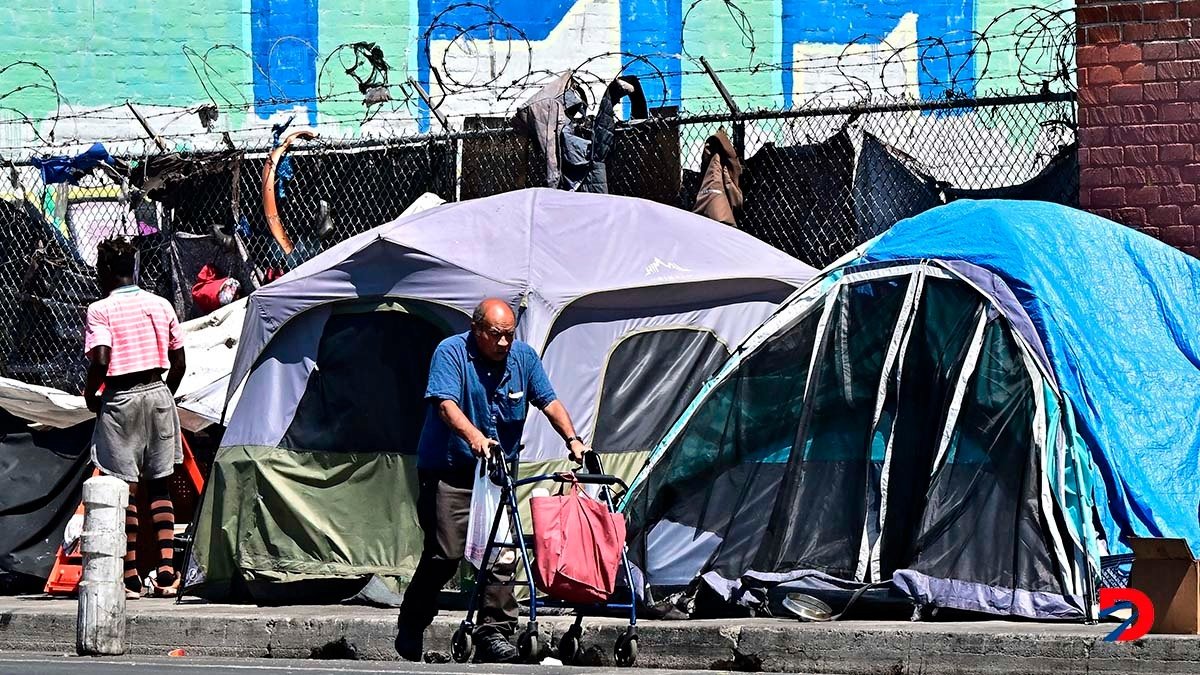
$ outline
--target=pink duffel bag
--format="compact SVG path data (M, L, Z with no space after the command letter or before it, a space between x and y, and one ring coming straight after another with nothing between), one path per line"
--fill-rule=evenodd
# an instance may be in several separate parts
M604 603L615 590L626 534L626 524L623 514L610 512L604 502L592 497L582 490L578 482L570 482L565 495L532 497L531 508L534 534L535 582L539 589L554 598L575 603Z

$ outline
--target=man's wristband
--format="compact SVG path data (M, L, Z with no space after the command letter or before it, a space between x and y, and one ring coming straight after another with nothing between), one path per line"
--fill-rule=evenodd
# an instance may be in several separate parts
M565 441L566 446L569 448L572 442L577 440L581 443L584 443L583 438L577 435L567 438Z

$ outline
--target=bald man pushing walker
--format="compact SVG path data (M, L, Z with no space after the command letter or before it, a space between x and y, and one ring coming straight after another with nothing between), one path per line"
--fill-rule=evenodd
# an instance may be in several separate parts
M418 519L424 533L424 548L418 567L406 591L400 611L395 647L400 657L412 661L422 660L424 630L438 613L437 601L441 589L456 573L465 549L476 460L500 453L509 460L515 459L530 405L541 409L564 441L570 457L579 462L589 448L577 434L566 408L558 401L539 358L530 345L514 340L516 320L512 309L500 299L483 300L474 311L470 331L442 340L433 354L425 397L429 404L418 447ZM516 563L496 564L488 582L474 636L482 662L514 661L518 652L510 640L519 613L510 584Z

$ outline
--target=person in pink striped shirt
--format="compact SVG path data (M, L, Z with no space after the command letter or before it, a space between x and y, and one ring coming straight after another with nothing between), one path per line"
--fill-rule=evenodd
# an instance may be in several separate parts
M91 304L87 310L84 349L90 361L84 395L89 409L98 414L92 441L92 461L100 471L129 482L131 494L126 520L127 542L125 578L128 599L140 597L143 592L136 557L138 522L136 498L139 483L146 482L160 558L153 587L157 595L174 595L179 584L174 566L174 511L168 486L176 465L182 461L182 444L179 420L173 396L183 377L186 366L181 328L176 313L168 301L138 287L134 281L137 249L123 237L103 241L98 248L97 274L100 288L105 297Z

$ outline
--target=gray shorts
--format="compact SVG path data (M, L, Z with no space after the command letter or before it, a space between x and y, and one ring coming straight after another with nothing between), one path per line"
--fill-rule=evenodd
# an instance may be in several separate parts
M102 472L132 483L142 479L154 479L170 476L174 471L174 465L183 461L179 419L173 396L164 382L156 382L110 393L106 390L102 397L102 407L98 417L92 440L92 461Z

